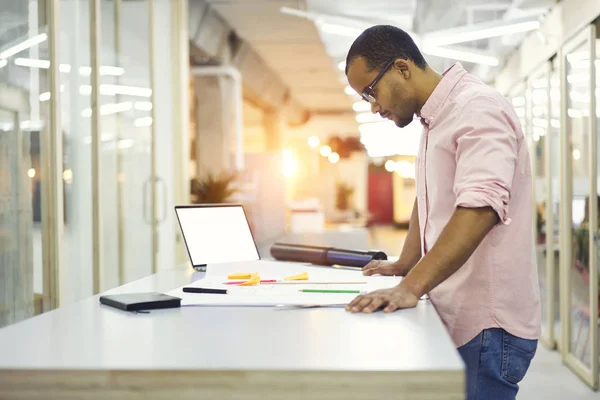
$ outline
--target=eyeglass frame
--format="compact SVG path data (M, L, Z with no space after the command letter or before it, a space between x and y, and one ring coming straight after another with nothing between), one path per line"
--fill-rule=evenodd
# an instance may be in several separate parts
M397 58L395 58L388 62L371 83L363 89L361 95L362 99L366 101L371 104L375 104L377 101L375 97L374 88L383 76L390 68L395 62Z

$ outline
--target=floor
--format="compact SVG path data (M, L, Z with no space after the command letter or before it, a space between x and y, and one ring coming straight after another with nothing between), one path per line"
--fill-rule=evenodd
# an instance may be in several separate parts
M540 344L536 355L525 378L521 384L518 400L600 400L600 392L593 392L566 367L562 363L560 355L557 351L549 351ZM398 230L390 226L379 226L371 229L369 245L371 249L379 249L390 255L399 255L403 242L406 236L406 231Z

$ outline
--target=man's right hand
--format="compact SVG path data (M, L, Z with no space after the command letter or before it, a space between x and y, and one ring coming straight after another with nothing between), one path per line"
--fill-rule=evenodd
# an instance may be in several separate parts
M397 262L388 261L384 260L373 260L366 265L362 270L364 276L370 276L376 274L387 276L404 276L406 272L403 266Z

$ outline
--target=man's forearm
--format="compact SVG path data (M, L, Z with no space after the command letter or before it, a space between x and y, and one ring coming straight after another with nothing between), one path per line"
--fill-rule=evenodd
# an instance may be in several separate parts
M458 208L454 213L433 247L409 273L400 285L404 287L419 297L429 292L459 269L469 258L487 234L498 223L499 217L493 209L487 208Z
M402 275L406 275L419 261L421 258L421 248L420 229L418 217L418 204L416 198L415 200L410 221L407 235L398 262L403 268Z

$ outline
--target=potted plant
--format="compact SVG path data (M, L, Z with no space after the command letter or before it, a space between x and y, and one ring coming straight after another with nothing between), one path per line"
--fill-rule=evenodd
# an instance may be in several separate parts
M215 174L209 172L201 179L191 179L191 202L194 204L216 204L228 202L233 195L240 190L234 185L237 178L237 173L235 172L230 173L226 172Z

